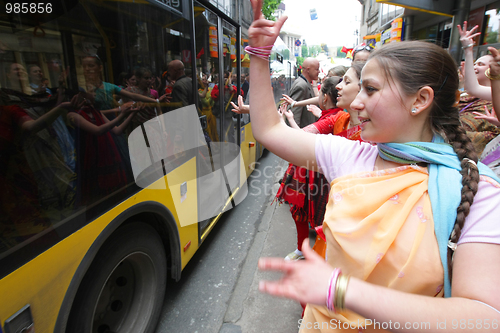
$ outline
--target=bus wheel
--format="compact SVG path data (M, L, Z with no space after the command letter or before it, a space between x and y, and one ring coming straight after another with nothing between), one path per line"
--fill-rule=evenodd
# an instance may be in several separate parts
M156 231L148 225L143 223L131 223L119 228L102 247L99 251L85 276L78 291L68 319L67 332L97 333L112 332L120 333L131 332L138 333L153 332L156 327L163 303L166 285L166 257L162 241Z

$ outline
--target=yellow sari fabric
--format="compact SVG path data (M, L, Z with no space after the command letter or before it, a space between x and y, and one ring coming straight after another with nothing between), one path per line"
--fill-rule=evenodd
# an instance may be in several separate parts
M377 285L405 292L430 296L443 296L442 288L444 275L434 230L430 200L427 192L428 174L425 168L414 166L404 166L396 168L355 174L335 179L331 184L330 198L327 205L323 227L327 242L327 261L334 267L340 267L343 273ZM336 314L327 310L326 306L315 306L307 304L300 332L384 332L382 324L372 325L362 317L348 310L340 314Z

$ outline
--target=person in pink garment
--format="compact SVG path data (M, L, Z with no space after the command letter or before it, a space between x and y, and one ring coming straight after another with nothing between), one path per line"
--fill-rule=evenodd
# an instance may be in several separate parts
M500 291L497 280L500 275L500 180L483 164L479 163L473 146L460 124L456 103L459 81L454 60L445 50L433 44L418 41L391 43L372 52L361 73L360 91L351 104L361 124L361 139L374 144L352 141L337 136L319 135L293 130L282 123L276 114L267 71L269 64L265 57L259 57L258 51L273 44L286 18L281 16L276 22L266 21L261 13L262 0L252 0L254 21L248 31L251 59L250 71L254 84L250 93L253 136L270 151L296 165L323 173L332 184L323 227L327 242L326 261L311 250L306 241L302 247L306 259L292 262L279 258L260 258L259 269L283 272L283 277L276 281L260 281L259 289L263 292L308 303L303 319L298 322L300 332L399 332L408 331L408 323L433 323L413 331L442 332L444 327L435 324L446 322L448 331L496 332L500 324Z

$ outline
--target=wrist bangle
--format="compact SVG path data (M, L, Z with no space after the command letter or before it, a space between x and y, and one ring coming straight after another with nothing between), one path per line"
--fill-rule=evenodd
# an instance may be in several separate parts
M291 104L292 109L293 108L297 102L298 101L293 101Z
M490 70L490 68L489 68L485 71L485 75L488 79L493 80L500 80L500 74L498 75L491 75Z
M156 100L157 103L160 103L158 97Z
M343 275L344 274L339 274L335 287L334 308L336 312L342 311L345 310L345 296L349 280L349 276Z
M471 43L466 46L462 46L463 51L464 50L470 48L474 46L474 43Z
M327 294L326 306L329 311L335 312L334 304L335 294L336 285L338 278L341 273L341 271L339 268L335 268L332 273L329 283Z

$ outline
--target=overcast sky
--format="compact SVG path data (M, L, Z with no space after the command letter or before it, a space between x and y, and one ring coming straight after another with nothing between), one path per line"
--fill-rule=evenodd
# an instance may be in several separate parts
M309 45L318 45L325 42L328 46L342 46L351 47L355 46L358 37L354 35L356 28L359 32L361 9L361 5L358 0L282 0L286 7L285 14L289 17L283 30L292 31L301 35ZM310 20L310 9L316 9L318 20Z

